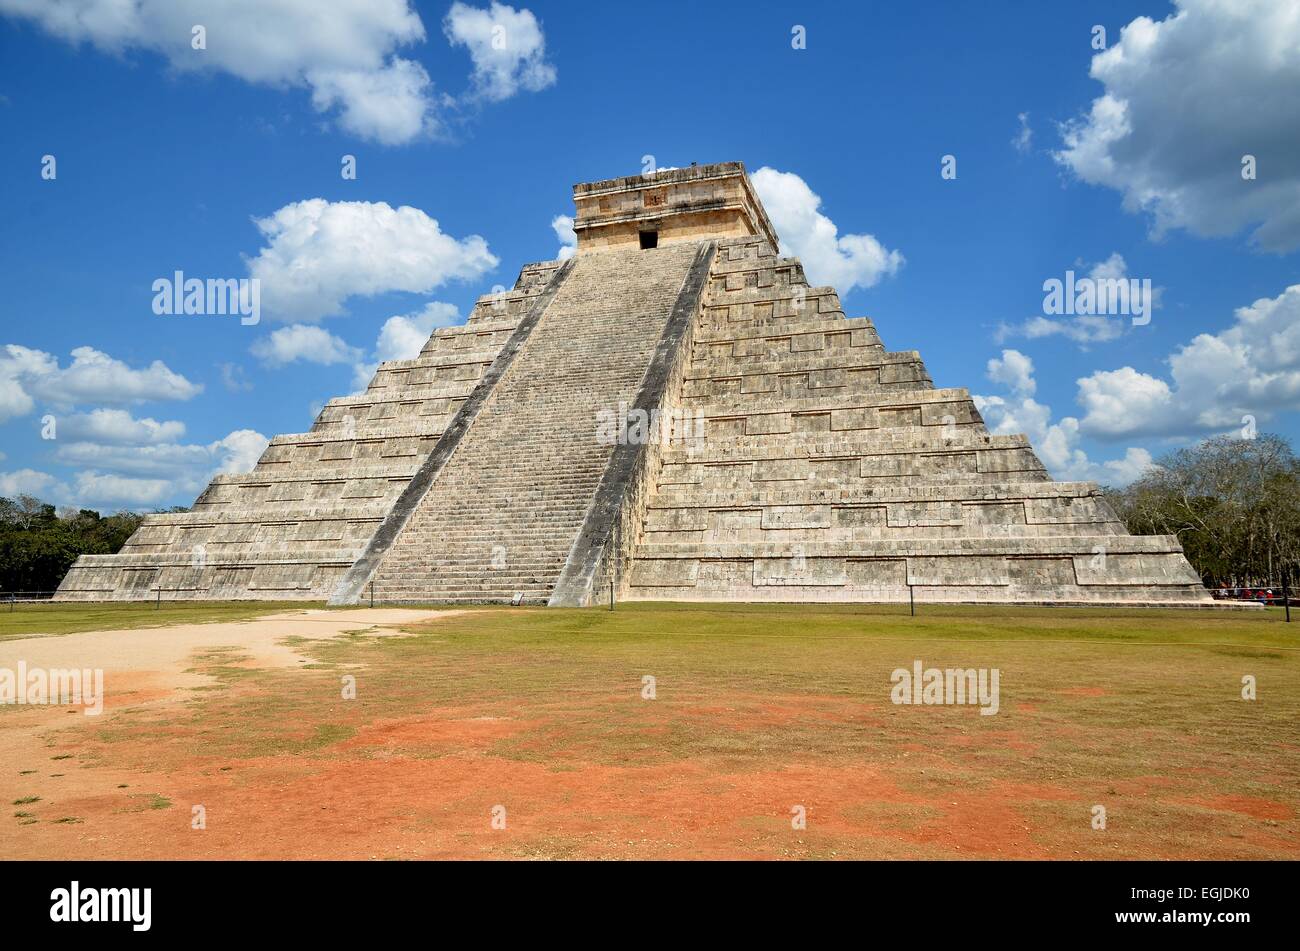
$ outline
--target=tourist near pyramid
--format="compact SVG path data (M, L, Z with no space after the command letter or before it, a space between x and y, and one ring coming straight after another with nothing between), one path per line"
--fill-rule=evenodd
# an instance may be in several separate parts
M59 588L59 600L300 599L335 603L477 601L582 606L617 599L772 601L1213 604L1173 536L1130 536L1092 483L1052 481L1024 436L989 434L966 389L935 388L917 351L887 351L869 318L846 318L834 288L809 286L798 259L779 256L778 239L741 165L727 162L575 186L577 253L569 260L526 265L510 291L481 298L464 326L437 329L416 359L382 363L364 393L330 400L309 432L276 436L250 474L217 476L188 512L150 515L117 556L81 556Z

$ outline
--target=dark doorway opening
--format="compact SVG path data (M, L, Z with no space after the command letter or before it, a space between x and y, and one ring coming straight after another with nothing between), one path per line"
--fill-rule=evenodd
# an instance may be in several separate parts
M658 241L658 231L639 231L640 249L652 249L657 247Z

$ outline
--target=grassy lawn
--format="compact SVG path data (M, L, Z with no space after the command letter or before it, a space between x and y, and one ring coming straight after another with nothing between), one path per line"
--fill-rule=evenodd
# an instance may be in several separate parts
M0 640L37 635L54 635L88 631L162 627L176 624L239 620L285 610L324 606L294 602L164 602L160 605L150 602L92 603L0 603Z
M118 794L135 825L110 837L90 804L67 810L104 841L126 842L124 855L195 857L763 857L1300 858L1300 627L1283 624L1279 613L924 606L914 619L899 607L626 604L615 610L480 609L410 628L407 637L377 637L364 625L338 639L297 644L310 661L297 669L255 670L227 650L194 660L217 681L184 702L135 708L91 726L77 722L50 739L87 770L108 769L132 782ZM928 667L998 668L1001 678L999 712L982 717L977 707L893 705L890 672L918 660ZM219 819L202 838L189 833L185 810L127 808L139 786L169 802L202 803ZM1241 699L1244 676L1257 679L1258 700ZM497 805L510 817L505 830L489 823ZM355 678L356 699L341 696L344 678ZM1096 806L1106 809L1106 828L1092 828ZM646 677L654 677L654 699L645 699ZM807 828L791 825L802 808Z

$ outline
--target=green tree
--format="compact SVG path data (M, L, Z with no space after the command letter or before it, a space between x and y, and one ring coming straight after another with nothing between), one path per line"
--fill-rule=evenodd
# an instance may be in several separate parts
M19 496L13 499L0 498L0 591L12 592L54 591L78 556L85 554L112 554L118 552L143 521L143 515L125 511L102 517L98 511L86 509L57 512L54 507L30 496Z

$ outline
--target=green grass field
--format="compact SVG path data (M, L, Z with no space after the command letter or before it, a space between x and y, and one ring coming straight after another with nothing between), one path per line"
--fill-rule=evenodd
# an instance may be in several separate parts
M104 603L0 602L0 639L38 635L52 635L88 631L162 627L182 623L202 623L250 618L281 610L302 609L303 602L220 602Z
M85 767L142 777L122 798L144 791L176 803L206 802L228 830L196 839L170 809L132 811L140 846L110 854L194 857L757 857L1300 858L1300 625L1282 624L1280 613L922 606L916 618L896 607L625 604L614 610L479 609L412 627L406 637L375 637L364 624L342 638L297 645L312 661L298 669L260 670L219 649L194 661L216 681L183 703L131 709L90 729L77 722L56 741ZM918 660L927 667L998 668L1000 712L982 717L977 707L892 704L890 672ZM114 824L87 805L81 830L112 838ZM492 829L488 815L499 804L509 811L507 829ZM340 699L341 678L355 677L356 699ZM1243 676L1257 681L1257 700L1241 698ZM1093 828L1096 806L1106 809L1106 828ZM791 825L797 808L806 813L806 829ZM645 699L646 677L654 678L654 699Z

